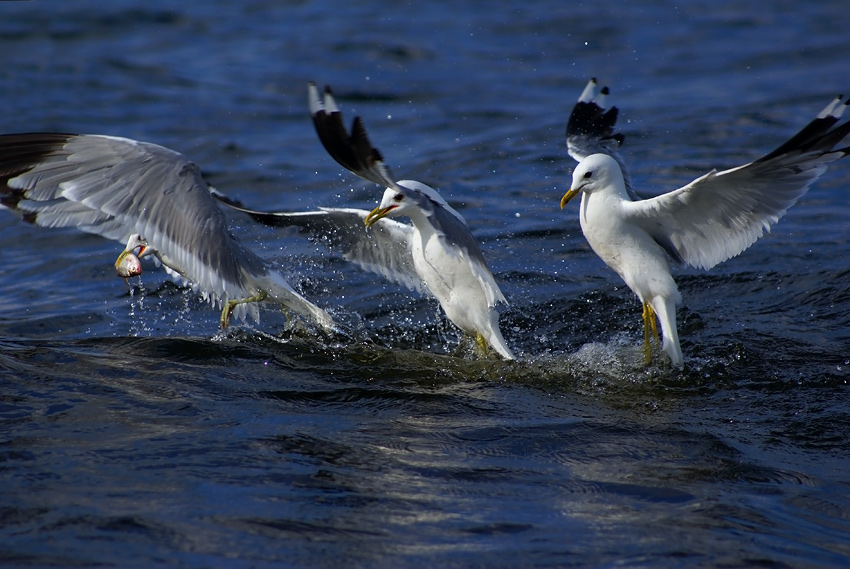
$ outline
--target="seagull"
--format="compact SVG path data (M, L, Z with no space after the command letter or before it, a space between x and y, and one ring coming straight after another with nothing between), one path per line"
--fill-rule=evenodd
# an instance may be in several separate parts
M128 244L116 263L116 271L127 270L129 274L142 268L125 267L127 257L140 247L140 254L153 255L173 278L191 283L213 306L222 306L221 328L229 326L231 317L260 319L256 301L272 300L330 330L337 328L327 313L298 294L279 272L246 248L228 230L225 215L213 197L197 166L175 151L150 143L110 136L51 133L26 133L0 135L0 207L15 212L25 221L42 227L71 227ZM144 242L135 244L134 235Z
M498 307L507 303L493 276L476 241L462 216L445 201L436 190L420 182L411 180L394 180L379 151L372 146L360 116L354 119L351 134L346 131L342 116L330 89L326 88L322 99L314 83L309 83L308 90L310 111L319 138L326 150L338 163L360 177L386 188L379 206L371 211L349 208L326 208L305 212L261 212L245 209L239 203L215 193L220 200L250 215L258 222L275 227L295 226L308 233L322 236L330 246L341 248L345 259L413 290L433 295L439 302L449 320L474 339L479 349L486 353L488 345L504 359L515 360L500 331ZM410 218L412 225L389 218L402 216Z
M597 98L595 82L590 83L573 111L597 110L595 126L608 126L583 133L571 128L572 116L567 129L568 150L580 162L573 172L571 189L561 199L561 208L581 193L579 216L582 232L595 253L624 280L643 304L645 362L651 359L650 332L658 342L656 319L660 322L663 340L662 347L674 367L683 368L683 358L677 331L675 307L682 299L670 271L668 260L706 270L742 252L769 230L827 169L828 165L850 153L850 146L836 148L850 132L850 121L838 124L849 103L837 96L805 127L773 151L750 163L723 171L713 170L678 189L647 199L637 199L628 183L619 158L607 150L619 146L610 134L617 112L607 111L607 124L601 111L605 96Z

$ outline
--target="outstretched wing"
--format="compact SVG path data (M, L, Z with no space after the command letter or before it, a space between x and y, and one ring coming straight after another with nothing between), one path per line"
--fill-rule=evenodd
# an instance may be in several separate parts
M444 243L462 253L469 259L471 270L475 273L487 295L491 305L506 301L498 287L475 239L462 216L449 205L436 190L420 182L411 180L395 181L378 150L373 147L368 137L362 120L358 116L354 120L350 136L346 131L341 114L329 87L325 88L324 98L320 98L316 85L310 82L308 89L310 108L317 134L328 153L341 165L360 177L401 193L417 204L440 236Z
M178 153L160 146L128 139L107 136L48 133L0 135L0 205L17 213L26 221L43 227L72 227L119 241L123 244L131 234L141 234L171 273L191 282L216 304L252 296L261 288L299 312L311 316L324 325L331 320L324 312L297 295L280 275L270 270L264 261L240 244L229 232L224 214L210 194L197 166ZM244 305L239 305L234 313L240 318L246 312ZM246 308L256 320L258 314L255 305Z
M43 227L73 227L123 242L134 232L142 235L171 269L209 292L224 295L226 291L243 294L243 268L253 272L264 272L264 262L245 249L229 234L224 215L210 195L197 166L178 153L157 145L121 138L100 135L38 134L0 135L0 204L19 213L27 221Z
M412 226L385 217L368 228L363 223L369 212L365 210L349 208L321 208L317 211L295 212L260 212L246 208L239 203L217 192L212 192L215 197L235 210L243 212L259 223L271 227L295 227L301 232L323 241L331 249L339 250L345 259L356 264L365 270L382 275L389 280L421 292L427 292L427 288L415 271L411 250Z
M742 252L770 229L827 169L828 164L850 153L850 147L835 149L850 132L850 121L837 125L849 102L842 102L840 95L834 100L809 124L775 150L751 163L720 172L713 171L674 191L654 198L628 204L630 215L661 243L669 244L681 260L695 267L707 269Z

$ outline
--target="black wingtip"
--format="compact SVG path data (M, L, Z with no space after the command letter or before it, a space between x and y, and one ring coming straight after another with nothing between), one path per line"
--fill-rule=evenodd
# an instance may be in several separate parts
M843 95L839 95L830 106L789 139L771 152L760 158L755 162L763 162L793 152L819 152L823 154L830 152L842 152L845 156L849 147L835 150L834 147L843 141L850 133L850 121L839 124L843 110L835 111ZM847 107L849 101L841 104Z
M216 191L211 191L212 196L219 202L234 210L247 215L255 221L263 225L270 227L286 227L290 225L285 216L274 212L262 212L249 209L243 205L241 201L229 197Z
M350 135L346 130L341 112L332 100L331 86L325 86L325 95L330 98L333 104L330 110L325 104L320 111L312 113L314 127L322 144L330 156L339 164L353 173L365 179L387 187L394 185L389 169L383 162L383 157L379 151L373 147L367 133L363 120L358 116L353 119Z
M9 181L14 178L27 172L63 147L70 139L79 135L68 133L19 133L13 134L0 135L0 204L11 210L17 210L19 202L26 197L26 189L9 187ZM24 221L34 223L36 214L24 214Z
M617 107L612 107L607 110L600 105L605 103L601 98L607 97L610 93L609 86L604 86L597 92L597 81L594 76L588 83L572 110L566 126L566 136L590 136L600 139L607 139L616 140L614 130L618 112Z
M232 198L217 191L210 191L211 195L218 201L233 208L238 209L244 209L244 205L239 199Z
M624 142L624 135L621 133L616 133L612 136L607 138L616 141L618 146L622 146Z
M350 170L356 164L356 160L351 149L348 144L348 134L344 125L342 113L337 110L329 110L323 104L311 109L311 114L315 130L322 145L331 157L344 167ZM323 91L328 95L332 95L330 86L326 86Z
M355 151L355 156L362 167L368 170L375 168L379 163L383 163L383 157L379 150L372 145L368 137L363 120L358 115L353 121L351 133L349 139Z

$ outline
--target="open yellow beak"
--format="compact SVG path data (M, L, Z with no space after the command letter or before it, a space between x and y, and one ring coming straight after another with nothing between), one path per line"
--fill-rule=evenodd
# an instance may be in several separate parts
M562 210L568 202L581 192L579 189L571 189L561 198L560 206Z
M391 206L383 208L379 206L372 210L367 216L364 221L365 225L368 227L370 227L379 220L384 217L392 210L398 206Z

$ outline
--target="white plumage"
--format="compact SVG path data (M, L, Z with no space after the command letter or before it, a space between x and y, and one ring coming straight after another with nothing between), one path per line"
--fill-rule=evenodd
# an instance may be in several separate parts
M644 305L645 338L648 358L650 328L654 331L656 313L662 326L663 348L674 366L682 367L683 361L676 325L675 306L680 300L680 294L670 272L668 258L705 270L742 252L769 230L827 169L828 164L848 154L850 148L835 148L850 132L850 121L837 125L848 104L838 96L813 121L774 151L751 163L719 172L715 170L676 190L645 200L636 199L628 186L620 165L622 161L603 148L594 153L573 155L580 161L573 173L571 189L561 199L561 208L576 195L581 194L579 217L583 233L596 254L623 279ZM579 102L593 105L595 89L586 90ZM591 140L599 135L585 134Z
M324 236L332 246L339 247L347 260L410 288L429 293L437 299L451 322L474 338L483 349L488 344L505 359L516 359L500 332L498 307L507 303L464 219L432 188L420 182L409 180L395 182L377 149L371 145L361 119L355 118L350 136L346 130L339 110L328 88L322 100L314 84L310 84L308 93L311 113L318 136L328 152L339 164L361 177L386 188L379 206L372 211L347 208L325 208L311 212L259 212L246 209L223 196L217 196L223 201L249 214L256 220L270 226L298 226L310 233ZM412 226L388 218L401 216L410 218Z

